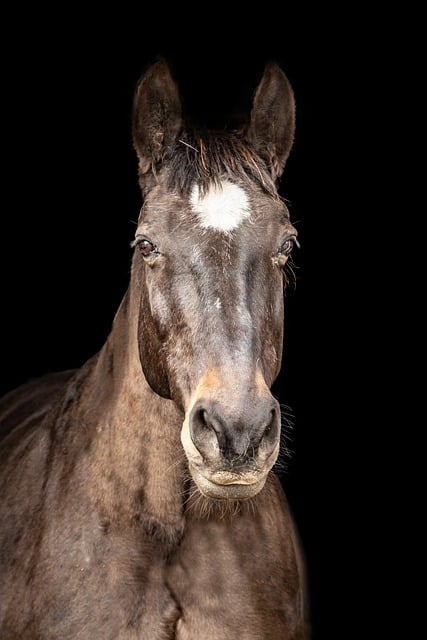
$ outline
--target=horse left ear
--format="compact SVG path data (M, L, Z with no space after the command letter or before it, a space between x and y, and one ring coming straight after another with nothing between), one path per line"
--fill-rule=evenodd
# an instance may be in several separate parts
M247 138L252 144L260 157L265 160L275 182L282 174L293 143L295 130L295 104L293 91L288 79L276 62L270 62L266 66L260 82L255 92L250 118L250 122L246 134Z
M172 77L167 61L161 59L150 67L139 81L135 94L133 108L132 134L133 144L138 156L141 174L145 173L152 167L161 162L167 149L173 145L182 126L181 109L181 103L178 88Z

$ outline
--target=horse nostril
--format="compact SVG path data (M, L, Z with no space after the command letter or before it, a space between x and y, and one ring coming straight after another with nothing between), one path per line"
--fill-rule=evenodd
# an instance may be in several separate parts
M201 408L197 413L195 417L196 421L198 422L198 426L203 429L214 430L215 432L215 429L212 423L212 421L209 417L209 412L205 409Z
M209 429L212 429L212 425L209 419L209 415L206 409L201 409L199 412L199 418L201 425Z
M263 435L263 437L268 436L271 431L276 424L276 413L275 409L272 409L270 413L270 420L265 429Z
M280 425L280 420L278 420L278 413L275 408L272 408L269 415L270 419L265 428L260 435L259 444L264 438L268 441L273 441L277 438L278 432Z
M199 406L194 408L190 415L189 424L190 434L192 441L203 457L208 457L215 451L217 451L222 442L222 427L212 407L206 402L198 402Z

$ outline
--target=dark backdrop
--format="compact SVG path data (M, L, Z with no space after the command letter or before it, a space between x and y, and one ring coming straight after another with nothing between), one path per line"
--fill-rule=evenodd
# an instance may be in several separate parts
M282 481L296 516L307 558L314 638L350 638L355 614L349 610L351 575L358 561L357 527L350 489L354 481L353 472L354 399L348 393L354 382L351 364L357 315L349 290L355 285L345 267L358 260L353 235L358 219L358 206L349 178L355 163L353 153L364 135L359 123L358 92L349 80L357 54L350 45L353 34L345 20L330 23L331 16L312 10L301 16L254 16L251 25L206 16L196 27L184 19L169 19L169 34L160 20L138 13L118 17L114 11L91 18L66 14L61 17L50 16L51 24L43 26L43 18L26 15L10 20L5 27L11 37L3 59L1 318L1 391L47 371L77 367L102 346L128 281L131 252L129 247L140 205L136 160L131 142L131 109L134 87L142 71L161 54L171 61L189 111L220 120L230 107L247 108L266 61L274 58L281 64L293 85L297 106L296 140L280 186L300 235L301 248L296 257L296 288L288 291L283 368L273 391L293 411L292 457ZM353 77L361 83L361 70Z

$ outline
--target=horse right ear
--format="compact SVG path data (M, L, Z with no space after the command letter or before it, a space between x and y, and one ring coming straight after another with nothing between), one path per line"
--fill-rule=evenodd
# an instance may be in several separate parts
M273 179L277 181L282 173L293 143L295 128L295 102L292 88L285 74L274 61L267 64L260 82L255 92L249 126L246 133L247 137L253 145L257 152L266 162Z
M178 88L171 75L168 65L163 59L152 65L139 81L134 97L132 131L133 144L138 156L140 172L143 174L161 162L167 149L173 145L182 126L181 105Z

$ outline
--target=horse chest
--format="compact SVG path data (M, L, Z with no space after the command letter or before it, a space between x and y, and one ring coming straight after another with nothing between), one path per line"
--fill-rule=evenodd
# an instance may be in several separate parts
M290 637L295 604L294 594L287 593L285 560L280 555L280 541L271 536L265 547L256 522L252 522L252 530L247 528L248 522L231 525L219 522L198 522L190 526L178 551L167 570L167 584L179 607L180 615L176 625L176 640L200 640L203 636L213 640L224 640L240 638L247 640L259 640L263 638L279 639Z

